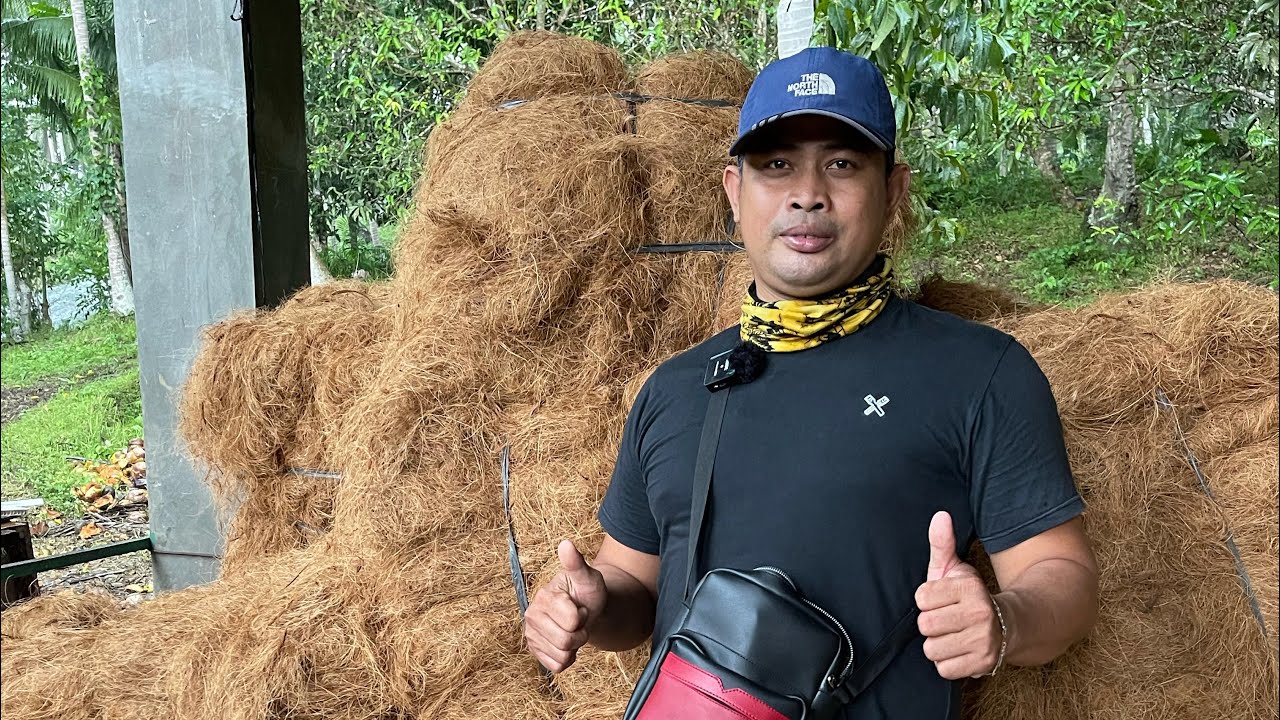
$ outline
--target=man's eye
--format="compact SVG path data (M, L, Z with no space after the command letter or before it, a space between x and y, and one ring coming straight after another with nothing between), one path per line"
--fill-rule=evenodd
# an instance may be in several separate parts
M780 159L774 159L765 164L768 169L784 169L787 165L787 161Z
M838 170L847 170L852 168L854 164L850 161L845 159L839 159L831 162L831 167Z

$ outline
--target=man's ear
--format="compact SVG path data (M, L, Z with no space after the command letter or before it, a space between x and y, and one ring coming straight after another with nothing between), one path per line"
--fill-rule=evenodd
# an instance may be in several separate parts
M732 209L733 220L736 223L740 222L739 211L739 195L742 179L742 170L737 163L732 163L727 165L724 171L722 181L724 190Z
M899 163L894 166L887 180L887 192L885 214L886 223L895 216L901 203L909 201L909 194L911 182L911 172L909 166L903 163Z

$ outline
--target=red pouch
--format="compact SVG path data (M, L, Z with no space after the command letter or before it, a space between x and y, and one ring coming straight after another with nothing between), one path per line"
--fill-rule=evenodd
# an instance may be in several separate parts
M790 720L784 715L743 688L726 688L719 677L673 654L668 654L661 665L657 678L636 720L682 720L686 718L698 718L702 720Z

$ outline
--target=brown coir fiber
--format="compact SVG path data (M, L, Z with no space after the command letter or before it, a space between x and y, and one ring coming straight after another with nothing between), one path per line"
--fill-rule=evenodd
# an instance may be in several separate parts
M1280 631L1279 566L1276 559L1280 546L1280 519L1277 515L1277 504L1280 493L1277 483L1280 472L1277 448L1280 440L1274 431L1261 435L1252 443L1210 459L1202 468L1207 482L1222 513L1222 519L1236 543L1265 627L1270 646L1268 658L1271 662L1271 688L1280 684L1277 665L1280 648L1277 643Z
M20 604L0 615L0 630L7 645L12 641L38 637L40 633L53 629L69 629L76 630L92 627L119 614L120 606L109 594L94 592L76 593L69 590L42 597L39 603L32 602Z
M194 456L220 472L230 486L214 485L223 499L235 495L238 478L274 478L292 461L304 466L324 465L325 447L339 441L332 436L333 422L363 387L376 357L375 346L389 334L390 316L387 287L346 281L306 288L275 311L247 314L216 324L205 331L204 350L197 358L186 384L181 411L181 430Z
M755 74L735 57L726 53L714 51L692 51L658 58L641 68L636 77L636 89L639 95L673 99L712 100L742 105Z
M172 593L94 625L41 632L40 641L4 644L2 697L5 718L458 718L616 718L644 656L585 652L579 667L545 688L521 645L506 557L506 521L500 501L500 449L512 445L512 482L523 560L537 585L553 575L556 534L573 536L590 555L601 541L592 506L605 484L628 400L649 367L709 334L714 297L731 283L721 256L668 257L630 254L636 238L652 235L652 209L611 209L599 226L567 223L582 208L554 208L554 202L583 201L597 185L533 175L566 171L551 164L511 172L504 187L574 185L588 189L548 198L515 196L517 208L532 208L557 224L546 228L496 211L496 201L453 188L448 204L424 190L401 252L388 337L379 347L374 371L335 422L333 530L304 547L261 559L207 587ZM1011 670L973 689L974 718L1033 718L1275 717L1262 641L1221 541L1223 522L1188 472L1170 415L1152 399L1158 387L1175 402L1181 427L1210 439L1203 408L1262 401L1276 391L1262 376L1276 367L1275 296L1228 282L1210 286L1174 286L1108 299L1082 310L1051 309L993 321L1018 336L1040 360L1059 395L1073 460L1090 508L1088 523L1104 567L1104 618L1094 637L1049 670ZM640 185L608 196L644 198L649 181L643 152L606 175ZM472 140L455 146L451 172L494 161L494 148ZM286 439L304 411L265 409L254 422L281 423L263 430ZM547 150L570 159L601 141L645 142L623 133ZM259 456L292 452L287 439L263 443ZM718 304L734 311L747 284L733 280L732 301ZM1252 473L1243 463L1214 471L1226 478ZM241 372L225 382L257 383L255 372ZM209 351L234 358L235 345L224 342ZM512 266L530 260L544 270L531 274Z
M927 307L948 312L966 319L981 322L1010 317L1032 310L1033 306L1007 290L975 283L951 282L937 275L932 275L923 279L911 299Z
M194 455L215 469L207 477L225 514L235 513L225 533L224 573L237 572L242 565L309 544L329 528L337 479L324 476L333 469L335 449L345 441L337 434L337 423L376 370L381 345L390 334L389 287L344 281L304 289L275 311L255 313L221 323L206 332L206 344L191 373L183 400L182 426Z
M340 478L315 474L302 470L284 472L273 479L262 479L245 488L244 495L236 505L224 511L224 549L220 568L223 576L233 574L285 552L307 547L327 533L332 523L334 500Z
M560 95L592 95L619 92L630 88L630 78L624 63L616 51L585 39L541 31L517 32L499 44L469 84L463 105L464 109L492 107L510 100L529 100Z
M556 238L595 234L615 213L633 213L638 209L632 204L617 206L608 204L608 199L633 188L610 175L594 177L582 163L613 162L601 156L583 156L584 149L628 133L626 103L609 96L557 96L536 98L508 109L462 108L433 131L428 143L426 172L418 192L417 211L433 208L456 208L516 235L555 234ZM405 238L411 244L400 252L398 260L411 260L414 256L415 218ZM415 272L416 266L397 264L398 272Z
M733 56L714 52L696 52L660 58L645 66L637 76L637 90L641 95L659 98L694 99L734 103L729 107L704 106L669 100L650 100L637 105L634 129L639 136L648 140L653 171L650 193L653 204L656 243L725 242L731 237L729 204L722 189L721 174L730 160L727 151L736 134L738 111L753 78L751 71Z
M655 241L663 244L730 241L732 234L730 207L722 186L722 172L731 161L726 152L736 132L737 108L705 107L655 99L638 107L637 134L649 141L653 175L650 191L653 204Z

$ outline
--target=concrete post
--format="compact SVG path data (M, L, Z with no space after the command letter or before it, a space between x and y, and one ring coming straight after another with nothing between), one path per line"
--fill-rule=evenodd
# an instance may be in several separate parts
M157 3L152 0L115 0L115 24L145 433L147 439L156 589L162 591L210 581L217 576L222 546L221 524L200 471L192 464L176 431L178 402L204 327L238 310L275 303L307 281L307 241L305 131L302 121L300 29L297 4L254 0L257 28L246 27L248 10L232 0L189 0ZM287 50L272 51L271 64L255 63L245 48L268 46L251 41L259 33L271 33ZM297 90L264 101L259 93L292 86Z

